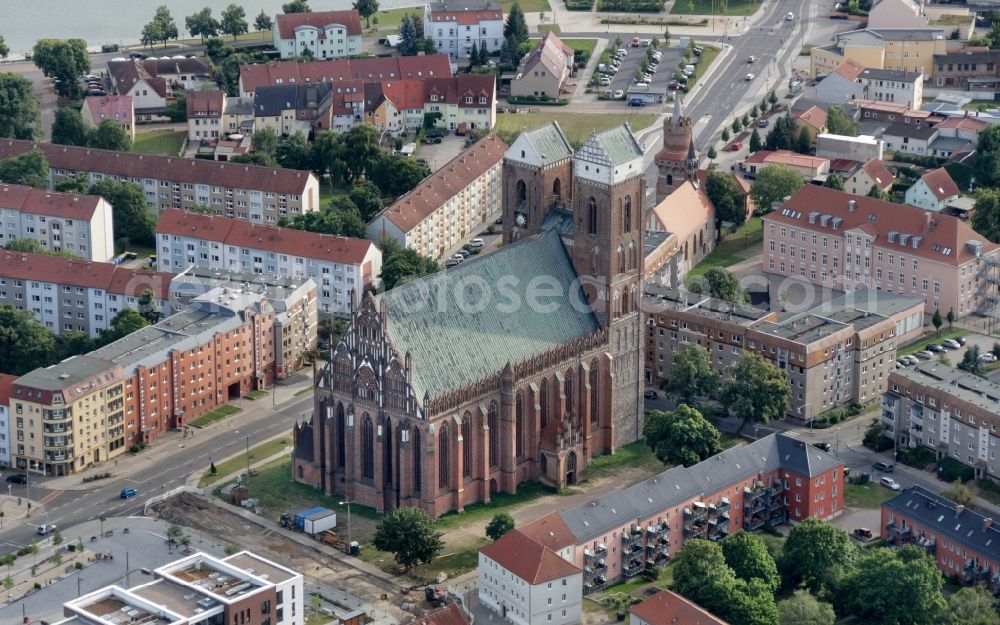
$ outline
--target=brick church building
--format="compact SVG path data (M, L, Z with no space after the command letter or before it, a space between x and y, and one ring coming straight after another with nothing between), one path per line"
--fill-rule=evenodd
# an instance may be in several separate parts
M642 148L626 124L594 135L575 153L556 123L522 134L510 147L504 159L503 244L500 249L378 295L366 294L353 309L350 328L331 351L329 363L316 376L313 419L294 428L293 479L380 511L418 505L434 517L491 498L496 492L514 492L520 483L534 480L560 488L584 479L589 460L638 439L642 433L642 326L639 308L644 240L642 206L645 189Z

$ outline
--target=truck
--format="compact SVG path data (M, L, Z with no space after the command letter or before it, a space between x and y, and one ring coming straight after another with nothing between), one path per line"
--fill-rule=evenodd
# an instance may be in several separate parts
M336 527L336 512L322 507L316 507L298 513L295 517L295 525L299 530L311 535L318 534L328 529Z

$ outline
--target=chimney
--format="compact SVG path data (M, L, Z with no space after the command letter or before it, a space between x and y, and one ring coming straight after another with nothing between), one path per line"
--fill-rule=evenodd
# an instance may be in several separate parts
M932 221L932 214L929 212L924 212L924 232L929 233L931 229Z
M987 517L983 519L983 530L985 530L991 527L992 523L992 518Z
M956 517L959 517L965 509L964 505L959 504L956 508Z
M848 208L850 213L852 213L856 211L856 200L852 199L848 201Z

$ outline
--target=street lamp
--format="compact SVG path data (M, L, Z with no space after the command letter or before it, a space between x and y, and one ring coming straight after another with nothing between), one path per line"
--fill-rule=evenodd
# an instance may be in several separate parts
M106 519L107 518L103 515L99 517L100 527L100 534L103 539L104 535L103 524Z
M351 501L340 501L338 505L347 505L347 522L348 544L348 553L351 553L351 516L350 509Z
M245 485L247 492L247 499L250 499L250 465L249 442L249 433L246 436L246 480ZM235 430L235 434L240 434L239 430Z

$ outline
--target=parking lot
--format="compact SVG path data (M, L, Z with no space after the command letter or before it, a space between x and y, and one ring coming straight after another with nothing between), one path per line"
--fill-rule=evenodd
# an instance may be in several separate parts
M645 48L641 47L631 48L626 41L624 45L628 53L622 61L617 74L611 77L611 85L601 87L602 91L609 89L613 91L620 90L626 94L630 86L635 83L634 76L635 72L640 66L641 61L645 54ZM650 85L650 91L665 91L668 83L672 80L672 74L676 69L682 53L682 48L675 46L667 48L658 48L662 55L661 61Z

